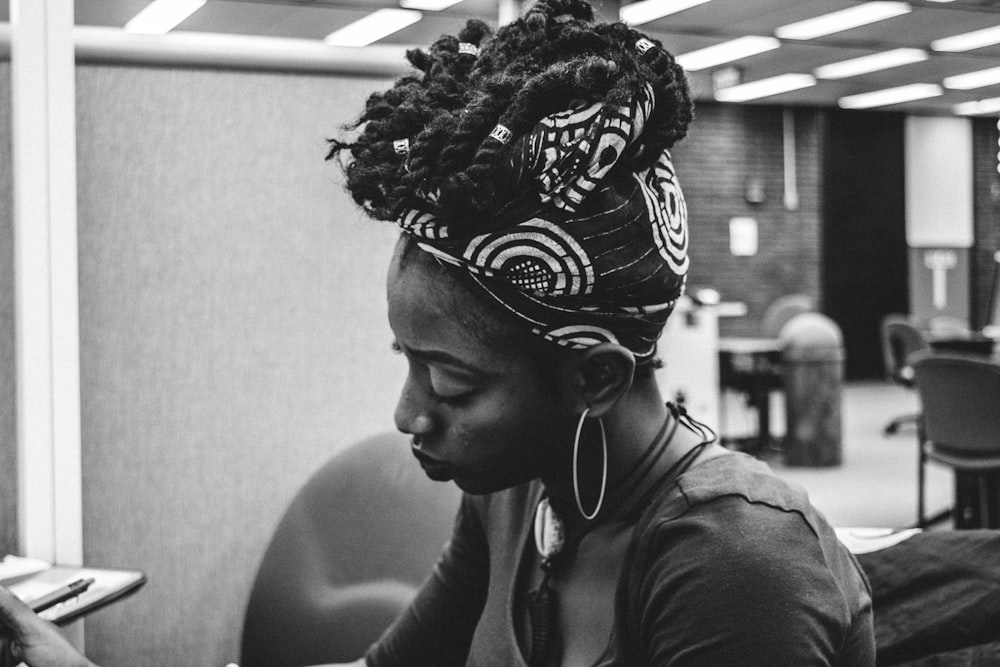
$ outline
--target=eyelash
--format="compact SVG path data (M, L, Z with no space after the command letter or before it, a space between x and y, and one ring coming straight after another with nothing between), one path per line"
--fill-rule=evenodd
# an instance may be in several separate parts
M432 386L428 384L428 392L431 398L440 404L453 407L460 405L472 396L472 392L464 393L452 396L442 396L436 393ZM395 340L390 343L390 350L395 354L403 354L402 348Z
M450 396L441 396L435 392L432 386L428 386L428 390L431 398L440 404L451 407L456 407L461 405L471 398L471 392Z

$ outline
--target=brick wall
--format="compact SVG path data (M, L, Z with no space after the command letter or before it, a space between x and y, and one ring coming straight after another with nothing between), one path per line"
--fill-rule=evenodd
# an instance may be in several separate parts
M784 209L783 112L780 107L727 105L699 103L689 136L674 148L674 157L689 208L692 264L689 280L689 291L711 286L721 293L723 300L745 302L749 309L749 317L720 320L721 335L755 335L766 306L783 293L803 293L820 300L821 176L819 112L809 109L794 110L799 206L794 212ZM728 223L733 216L749 216L758 220L758 254L751 257L737 257L730 254ZM760 179L766 200L758 204L747 203L745 196L748 180Z
M970 301L972 310L971 323L976 328L986 325L993 278L994 266L993 254L1000 250L1000 176L997 171L998 132L995 118L976 118L973 122L974 196L975 247L973 251Z

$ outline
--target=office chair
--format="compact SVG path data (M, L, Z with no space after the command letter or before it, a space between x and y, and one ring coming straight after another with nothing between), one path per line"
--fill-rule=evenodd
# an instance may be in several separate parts
M242 667L279 667L357 660L409 603L420 584L431 571L451 532L461 493L455 485L431 482L409 454L407 437L397 433L383 433L345 448L313 475L294 498L279 523L259 567L247 604L242 637Z
M914 381L923 407L919 432L920 454L918 477L918 520L923 525L934 520L924 517L924 468L928 459L952 467L956 472L957 505L952 512L956 528L1000 528L1000 365L985 358L924 353L913 359Z
M812 298L803 294L787 294L777 298L766 308L762 317L761 328L761 336L769 338L778 338L784 325L799 314L814 311L814 303Z
M909 389L913 389L913 370L909 363L908 359L915 353L929 349L929 345L922 334L905 315L892 313L885 316L880 323L880 334L884 366L887 377L894 382ZM884 428L884 434L889 435L896 433L901 425L908 423L918 424L919 414L914 413L899 416L891 420Z

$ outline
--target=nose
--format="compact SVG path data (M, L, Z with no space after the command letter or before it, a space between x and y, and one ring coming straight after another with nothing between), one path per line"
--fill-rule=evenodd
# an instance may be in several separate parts
M433 430L433 420L419 394L410 378L408 377L401 391L394 414L394 420L396 427L400 432L420 437L429 433Z

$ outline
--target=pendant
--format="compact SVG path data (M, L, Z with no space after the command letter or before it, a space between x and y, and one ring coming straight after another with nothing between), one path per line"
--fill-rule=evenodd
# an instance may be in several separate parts
M562 520L551 506L548 497L543 497L537 506L534 521L534 534L536 549L544 562L549 562L562 551L565 545L566 533L564 524Z

